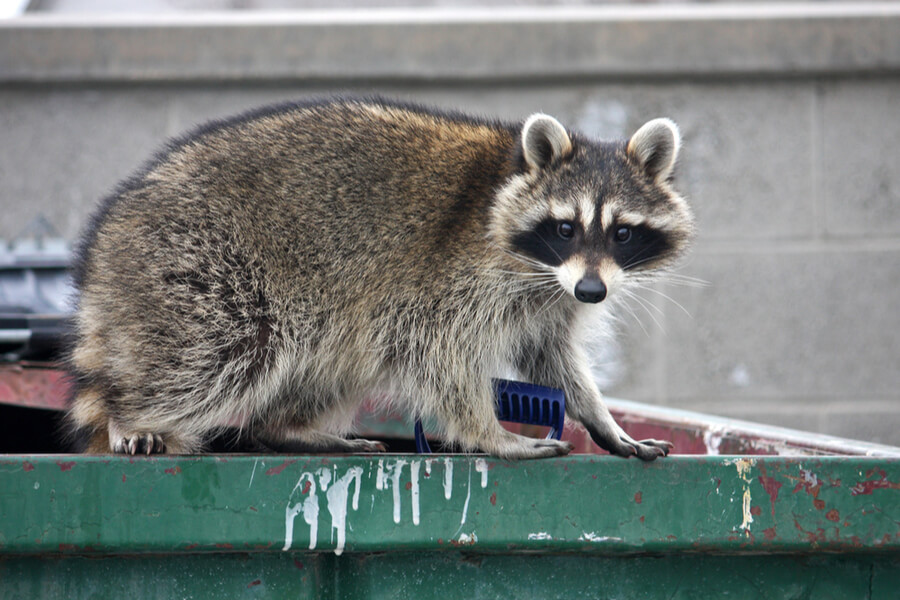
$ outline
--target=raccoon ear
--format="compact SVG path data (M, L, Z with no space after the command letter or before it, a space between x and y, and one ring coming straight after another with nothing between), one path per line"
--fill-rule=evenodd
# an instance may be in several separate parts
M521 136L523 153L527 164L533 169L539 169L545 167L555 160L564 158L572 152L572 144L566 129L554 118L545 114L537 113L530 116L523 125Z
M627 146L627 152L655 181L663 181L670 177L676 161L681 144L681 137L677 125L669 119L659 118L648 122L639 129L630 139Z

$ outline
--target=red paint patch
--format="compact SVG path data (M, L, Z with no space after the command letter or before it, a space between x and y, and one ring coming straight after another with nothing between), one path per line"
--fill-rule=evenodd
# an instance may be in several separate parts
M293 460L288 460L282 463L281 465L271 468L266 471L266 475L277 475L284 471L288 466L298 461L295 459L291 459Z
M76 463L74 461L64 462L57 461L57 463L56 463L60 468L60 470L64 472L72 469Z
M640 504L642 503L642 493L643 492L639 491L634 494L634 499L635 503Z
M645 519L645 516L641 515L643 516L640 516L639 521L642 523L644 523Z
M750 510L751 515L755 516L759 516L761 513L761 508L758 506L752 506Z
M840 519L839 511L836 509L831 509L826 513L825 518L833 522L838 522Z
M775 515L775 507L779 491L783 484L774 478L763 474L757 478L769 496L770 498L771 514L774 518Z
M24 461L22 465L25 472L29 472L34 470L34 465L28 461Z
M883 470L878 472L881 474L881 479L877 480L871 480L859 482L850 489L850 493L854 496L859 495L870 495L877 489L900 489L900 483L888 481Z
M167 474L174 475L180 474L181 470L179 466L175 466L175 467L166 469L163 471Z
M776 535L776 529L775 527L771 527L764 530L763 531L764 536L766 540L770 541L775 539Z
M303 562L297 559L293 559L293 563L296 568L301 570L305 568Z
M309 492L311 488L311 483L310 481L306 481L301 491L301 494L306 495L304 494L310 493Z
M126 482L127 479L126 474L123 474L122 477L122 481L123 483Z
M407 482L405 486L406 491L407 490L411 490L412 486L412 482Z
M247 588L249 588L260 585L262 583L260 579L258 579L251 582L247 585Z
M492 493L492 494L489 499L491 504L494 506L496 506L497 497L496 492Z

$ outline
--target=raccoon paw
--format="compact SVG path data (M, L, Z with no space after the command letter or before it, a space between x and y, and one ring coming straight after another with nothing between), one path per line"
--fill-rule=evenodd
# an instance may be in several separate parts
M515 460L524 459L547 458L568 455L575 447L569 442L552 439L535 439L518 436L516 440L512 443L495 450L486 450L490 453L504 459Z
M652 439L647 439L638 441L628 438L620 438L623 444L627 445L633 450L633 454L642 460L647 461L651 461L657 458L667 456L674 446L671 442Z
M387 446L382 442L363 439L353 439L349 440L346 440L350 447L348 452L355 453L369 453L386 452Z
M112 452L119 454L128 454L130 455L143 454L147 455L164 453L166 448L164 441L160 435L151 433L137 433L135 434L127 434L115 440L112 444Z

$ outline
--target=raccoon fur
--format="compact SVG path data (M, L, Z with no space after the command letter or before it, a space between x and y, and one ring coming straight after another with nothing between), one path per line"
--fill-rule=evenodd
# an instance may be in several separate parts
M568 442L519 436L502 429L495 416L492 378L513 370L524 380L565 390L568 418L583 425L597 444L615 455L651 460L669 453L669 442L631 439L612 419L590 373L584 345L594 317L604 316L611 298L673 263L686 247L694 229L691 210L670 183L681 140L675 124L663 118L648 122L627 141L597 142L567 130L553 117L535 113L522 124L491 121L378 99L335 99L275 106L205 126L174 142L105 200L89 224L77 252L74 278L78 292L75 338L69 360L76 390L69 417L90 438L89 453L189 453L201 450L210 434L231 423L270 448L299 452L382 451L380 443L345 438L362 401L384 397L408 415L433 418L446 438L463 448L514 460L567 454L573 448Z

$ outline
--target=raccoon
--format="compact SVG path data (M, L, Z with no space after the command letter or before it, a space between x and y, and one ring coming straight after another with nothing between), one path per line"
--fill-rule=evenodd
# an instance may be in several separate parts
M548 114L535 114L519 124L494 121L376 98L343 98L274 106L204 126L173 142L101 204L78 246L74 275L78 296L74 341L69 360L76 389L70 415L75 427L88 434L91 453L190 453L202 450L210 434L231 423L268 448L296 452L367 452L385 449L377 442L346 438L358 408L365 399L385 398L407 415L433 418L446 438L468 452L478 450L509 460L566 455L573 447L565 441L526 438L504 430L495 416L492 378L512 370L525 380L566 391L568 419L583 425L597 445L616 455L651 460L669 453L669 442L631 439L613 420L590 373L584 345L594 319L608 313L609 298L671 265L692 239L693 219L689 206L670 184L681 141L677 126L666 118L647 122L627 141L599 142L570 131Z

